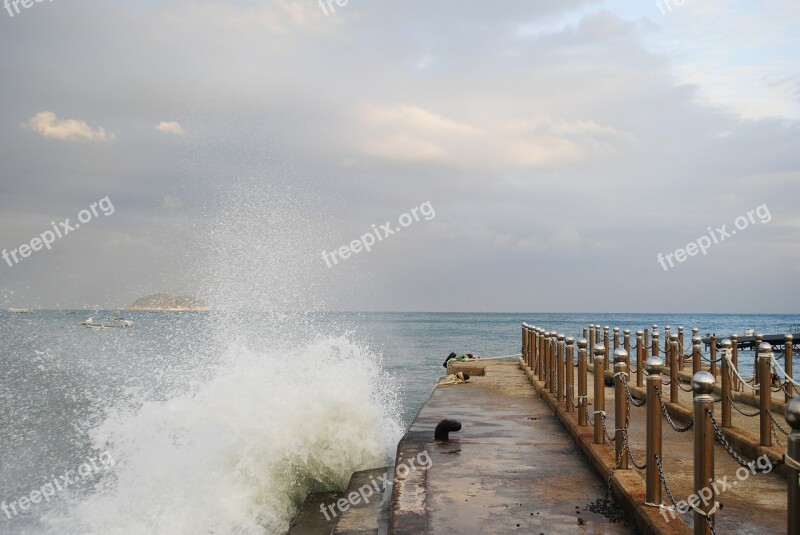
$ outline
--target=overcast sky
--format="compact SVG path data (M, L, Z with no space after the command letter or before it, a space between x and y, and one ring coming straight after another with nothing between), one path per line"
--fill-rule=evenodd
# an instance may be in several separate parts
M0 249L16 252L19 261L0 259L0 307L60 308L125 307L143 295L159 292L194 295L220 306L425 311L800 312L800 4L795 0L671 0L540 0L351 0L319 7L317 0L213 1L108 1L54 0L0 10ZM322 256L388 222L395 229L402 214L427 202L436 212L329 268ZM67 218L74 227L80 212L106 197L113 206L42 249L21 257L19 249ZM742 229L681 262L657 260L725 226L761 206Z

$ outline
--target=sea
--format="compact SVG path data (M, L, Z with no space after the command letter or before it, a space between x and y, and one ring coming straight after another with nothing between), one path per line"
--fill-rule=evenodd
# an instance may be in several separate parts
M800 325L800 315L512 313L262 313L249 311L209 312L122 312L136 327L128 329L91 329L80 326L83 320L116 315L119 311L33 311L29 313L0 312L0 534L127 535L284 534L307 493L343 487L353 471L389 464L398 442L443 373L442 363L450 352L469 352L485 357L512 355L520 351L520 327L525 322L578 337L590 323L636 329L668 325L723 336L752 329L762 333L788 332ZM753 360L740 356L744 375Z

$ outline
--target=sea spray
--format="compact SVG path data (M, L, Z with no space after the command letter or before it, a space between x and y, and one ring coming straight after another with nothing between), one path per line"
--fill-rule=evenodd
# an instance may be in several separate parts
M94 432L95 443L112 445L117 464L113 478L103 479L96 492L76 504L68 517L51 520L54 532L104 535L110 533L172 535L204 533L227 534L268 534L285 532L297 506L309 492L343 487L353 471L385 465L401 434L395 388L374 354L345 338L319 338L307 345L290 351L253 351L234 344L227 349L217 375L195 391L165 402L147 402L136 411L111 414Z

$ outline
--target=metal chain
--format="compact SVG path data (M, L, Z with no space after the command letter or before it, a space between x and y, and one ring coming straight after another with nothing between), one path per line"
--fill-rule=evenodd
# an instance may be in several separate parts
M638 469L642 470L646 469L647 465L646 461L640 465L636 460L633 455L632 451L630 447L628 433L628 429L624 429L624 445L626 450L628 454L629 459L634 466Z
M789 435L789 431L785 430L776 419L771 411L768 412L770 418L775 426L780 430L782 434L787 436Z
M623 383L626 393L628 399L628 403L636 407L640 407L646 405L646 400L638 400L638 401L633 398L632 394L629 388L627 378L623 378Z
M691 392L694 390L690 387L687 389L686 389L681 386L681 383L678 379L677 384L679 388L679 389L685 392Z
M655 459L657 464L658 470L662 485L666 493L676 510L677 512L677 503L670 489L667 484L666 478L663 471L663 467L661 458L655 455Z
M751 414L745 412L741 409L739 407L736 403L733 398L732 391L730 397L729 395L729 400L733 408L742 415L746 417L755 417L759 415L760 415L760 410L755 410L757 411Z
M737 454L727 440L724 434L718 425L712 411L706 408L706 412L710 418L717 439L723 447L740 466L749 468L753 470L755 469L751 466L756 463L748 463L741 457ZM785 459L778 459L772 463L771 471L773 467L785 463ZM766 473L766 469L762 469L762 473Z
M609 434L606 424L606 420L607 416L605 412L600 412L600 415L603 429L608 440L613 443L616 443L616 439Z
M656 389L659 402L662 412L666 418L670 426L677 432L681 433L686 432L692 429L694 425L694 419L687 423L686 427L681 428L677 427L674 423L664 403L661 392L661 389L657 387Z

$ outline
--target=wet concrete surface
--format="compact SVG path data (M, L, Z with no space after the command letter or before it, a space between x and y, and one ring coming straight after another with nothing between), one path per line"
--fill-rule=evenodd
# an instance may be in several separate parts
M401 519L405 508L416 508L417 529L433 534L469 533L600 534L633 533L632 526L619 521L619 510L609 511L606 503L607 483L600 479L548 408L536 395L516 361L494 361L486 366L485 376L473 376L468 384L437 387L398 448L398 463L402 462L404 450L409 456L423 446L431 461L430 468L411 485L401 480L393 498L393 515ZM443 418L459 419L463 430L452 434L449 442L433 441L434 427ZM395 529L396 533L413 530Z

